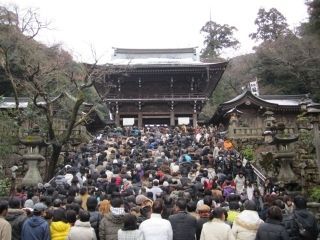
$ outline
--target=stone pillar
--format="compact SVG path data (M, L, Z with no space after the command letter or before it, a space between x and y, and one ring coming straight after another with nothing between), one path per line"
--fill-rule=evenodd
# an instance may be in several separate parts
M138 128L142 128L143 123L142 119L143 121L143 115L140 111L138 114Z
M193 113L193 127L196 128L197 126L197 113Z
M171 111L170 114L170 126L175 126L175 118L174 111Z
M314 144L316 152L316 162L318 167L318 171L320 171L320 138L319 127L319 123L318 121L314 121L313 123L314 139Z
M119 113L116 113L115 116L115 124L118 128L120 125L120 118Z

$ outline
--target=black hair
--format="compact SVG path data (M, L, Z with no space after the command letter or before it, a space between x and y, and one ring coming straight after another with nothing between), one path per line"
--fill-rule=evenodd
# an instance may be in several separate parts
M194 201L190 201L187 205L187 210L188 212L192 212L196 211L197 205L198 204Z
M97 199L96 198L91 196L91 198L90 196L87 200L87 203L86 203L88 211L95 211L97 207L98 203Z
M79 216L79 220L82 222L89 222L90 218L90 213L87 211L80 211Z
M77 215L76 211L72 210L67 210L65 214L66 216L66 221L71 224L75 223L77 219Z
M11 198L9 201L9 203L8 203L10 208L15 209L19 209L21 206L21 202L19 198L14 197L15 198Z
M154 202L152 207L153 213L161 214L164 208L164 204L162 199L156 199Z
M240 206L239 202L231 201L233 202L229 202L229 209L232 210L237 210L241 207Z
M176 205L179 209L183 211L186 210L187 205L187 201L186 200L182 198L178 198L177 202L176 200Z
M303 196L299 195L295 197L294 198L294 203L296 208L299 209L305 209L307 206L307 202L305 198Z
M282 221L282 217L283 218L281 209L277 206L272 206L268 208L267 213L267 217L270 219L275 220Z
M66 222L66 219L65 210L61 208L57 208L59 209L55 209L53 212L53 218L52 220L53 222L62 221Z
M204 195L203 202L203 203L207 205L211 208L212 206L212 200L213 200L211 196L207 195L205 197Z
M248 200L244 202L244 208L245 210L249 210L256 211L256 204L255 202L251 200Z
M0 202L0 214L1 214L6 210L8 210L8 201L2 200Z
M124 224L122 230L125 231L136 230L138 228L137 225L137 220L136 216L131 214L128 214L124 216Z
M223 208L221 207L217 207L219 208L215 208L210 214L209 219L211 220L215 218L221 219L224 214L225 216L225 212Z
M121 207L121 206L123 203L122 199L120 197L116 197L112 199L111 200L111 206L115 208L117 208Z

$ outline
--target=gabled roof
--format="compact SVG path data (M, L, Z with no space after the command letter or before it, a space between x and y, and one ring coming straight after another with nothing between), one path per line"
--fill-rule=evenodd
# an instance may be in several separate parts
M307 94L295 95L262 95L258 96L254 95L251 91L247 90L242 93L234 98L219 105L216 111L210 120L210 122L220 121L225 115L230 110L239 108L242 105L252 106L252 105L260 107L268 108L272 111L290 111L297 112L301 111L301 104L304 103L312 104L313 102Z
M267 107L274 110L281 109L300 109L300 104L305 101L309 101L311 103L311 99L309 99L307 95L262 95L258 96L254 95L251 91L248 90L230 100L221 104L220 107L224 110L228 110L234 108L243 104L253 103L253 104L264 107Z

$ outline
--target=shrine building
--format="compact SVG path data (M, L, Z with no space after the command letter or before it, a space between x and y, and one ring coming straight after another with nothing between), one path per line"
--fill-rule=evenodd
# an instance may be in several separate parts
M114 53L110 62L107 66L107 72L103 83L96 83L95 87L100 96L109 107L111 118L114 122L116 126L133 125L140 127L148 125L154 125L161 124L170 126L174 126L178 124L183 124L196 126L199 113L206 102L209 98L216 87L227 65L227 62L213 63L207 63L201 62L195 48L159 49L134 49L114 48Z

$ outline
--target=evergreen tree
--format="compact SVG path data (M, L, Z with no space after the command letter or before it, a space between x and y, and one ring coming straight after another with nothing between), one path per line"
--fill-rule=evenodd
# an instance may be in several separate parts
M264 8L260 8L257 17L255 21L255 25L257 25L257 30L255 33L251 33L249 36L253 39L257 41L258 40L266 41L270 40L273 41L286 34L289 32L288 25L286 21L286 19L276 8L272 8L268 11L267 12Z
M204 34L205 36L204 44L205 46L203 50L202 51L201 57L204 59L215 59L219 57L222 49L227 48L235 48L239 45L239 41L232 36L237 29L233 26L230 26L226 24L221 25L217 23L212 21L209 21L202 27L200 32Z

